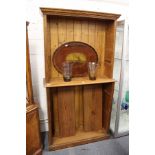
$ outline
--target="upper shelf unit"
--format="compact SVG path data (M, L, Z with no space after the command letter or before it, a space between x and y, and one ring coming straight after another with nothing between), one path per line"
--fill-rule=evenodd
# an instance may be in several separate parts
M115 45L115 30L116 20L121 15L117 14L105 13L87 11L73 10L61 9L45 8L40 8L43 13L44 25L44 36L45 58L45 86L48 87L67 85L82 85L84 80L84 84L103 83L106 81L101 77L105 77L108 79L112 79L113 75L114 51ZM71 42L73 41L77 41L85 43L89 45L94 48L97 54L98 58L98 62L99 66L97 70L97 80L93 81L87 80L87 77L80 77L73 79L73 81L65 83L62 80L62 74L58 72L53 63L52 60L54 53L60 46L67 42Z

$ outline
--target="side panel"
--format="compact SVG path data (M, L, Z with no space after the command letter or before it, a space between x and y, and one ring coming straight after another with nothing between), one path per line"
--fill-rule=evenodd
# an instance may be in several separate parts
M40 132L39 119L38 108L36 108L32 110L31 111L26 113L26 155L30 155L34 154L38 155L41 154L42 150L41 147L41 143Z

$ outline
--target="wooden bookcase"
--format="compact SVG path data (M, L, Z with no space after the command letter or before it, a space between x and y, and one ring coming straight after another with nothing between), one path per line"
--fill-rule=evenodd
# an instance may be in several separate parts
M41 8L43 15L44 25L45 69L45 73L44 86L46 87L47 95L48 113L49 135L49 149L54 150L100 140L108 138L112 102L113 92L115 80L112 78L113 74L114 53L115 41L115 27L117 18L119 18L120 14L116 14L71 10L59 9L45 8ZM92 46L96 51L98 55L98 60L99 66L97 72L97 79L94 81L90 81L88 77L74 77L71 82L64 82L62 75L55 68L52 62L52 58L55 51L60 45L71 41L78 41L86 43Z

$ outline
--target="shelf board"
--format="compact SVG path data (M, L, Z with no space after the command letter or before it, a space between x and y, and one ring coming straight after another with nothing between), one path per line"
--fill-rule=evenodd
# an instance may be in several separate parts
M80 77L78 78L71 78L73 79L69 82L64 82L63 78L55 78L51 79L51 81L47 83L46 83L44 78L44 86L47 87L56 87L71 86L84 85L95 84L99 84L106 83L115 82L116 80L109 78L105 77L101 78L97 78L96 80L89 80L89 78L87 77Z
M53 138L53 144L49 146L49 150L53 150L62 149L68 147L84 144L91 142L95 142L96 141L105 139L109 138L109 135L103 130L99 130L101 131L93 131L89 132L79 131L73 136L65 137L60 138L56 137Z

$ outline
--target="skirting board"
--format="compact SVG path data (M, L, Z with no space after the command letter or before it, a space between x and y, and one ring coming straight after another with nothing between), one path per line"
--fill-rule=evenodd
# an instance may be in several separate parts
M41 132L45 132L48 131L48 119L44 119L46 120L40 120L40 128Z

